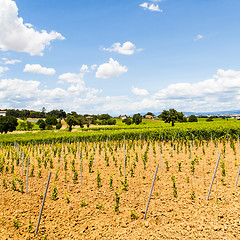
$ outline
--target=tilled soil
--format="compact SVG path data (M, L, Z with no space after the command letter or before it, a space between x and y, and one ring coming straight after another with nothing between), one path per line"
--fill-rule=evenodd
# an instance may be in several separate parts
M127 163L126 167L127 179L127 192L122 189L124 178L120 173L119 168L124 176L124 153L123 146L111 155L107 148L107 155L109 159L109 167L106 163L104 149L100 153L97 145L96 164L93 159L92 173L89 173L89 161L94 145L88 144L88 160L83 147L83 162L82 185L81 181L81 160L69 153L66 157L68 163L66 171L61 168L55 181L56 170L61 166L61 159L53 156L53 168L49 168L49 161L46 168L42 165L42 178L37 177L39 170L36 158L37 154L29 150L30 161L34 166L34 176L29 177L28 194L25 194L26 180L26 166L24 163L24 173L21 177L22 166L15 166L15 176L24 181L24 193L20 193L20 184L16 182L17 191L11 189L14 174L5 171L8 162L11 170L11 160L5 157L4 173L0 173L0 233L1 239L191 239L239 239L240 225L239 187L234 187L240 162L238 148L236 155L226 142L226 153L222 155L209 200L206 200L219 153L224 148L220 142L217 151L211 142L207 148L205 143L205 156L201 147L192 147L192 157L184 145L173 153L171 143L162 144L161 165L158 143L151 143L145 170L142 158L146 148L146 142L141 150L139 141L134 150L126 148ZM47 180L50 170L52 174L38 233L35 232L42 202L40 195L44 195ZM143 219L153 179L157 164L160 164L145 221ZM73 174L70 163L75 159L75 167L78 174L78 181L73 184ZM115 210L117 188L120 192L119 207L119 213ZM53 187L54 183L57 188L57 201L52 200ZM173 190L172 173L175 177L177 197L174 197ZM221 164L224 159L226 167L226 177L222 176ZM102 187L97 187L97 171L100 173ZM191 168L191 163L196 157L194 174ZM109 181L111 174L113 179L112 189L110 188ZM6 154L7 149L0 149L0 154ZM169 171L166 170L166 159L169 165ZM5 178L7 189L2 185ZM68 193L70 202L65 201ZM46 152L51 146L45 145ZM113 149L116 143L110 142ZM153 153L153 145L155 146L156 154ZM137 162L135 152L139 153ZM181 171L179 171L179 162L181 162ZM113 156L117 159L117 163L114 162ZM134 171L131 177L131 167ZM64 178L67 171L67 180ZM18 223L18 228L13 222ZM76 144L70 145L76 147Z

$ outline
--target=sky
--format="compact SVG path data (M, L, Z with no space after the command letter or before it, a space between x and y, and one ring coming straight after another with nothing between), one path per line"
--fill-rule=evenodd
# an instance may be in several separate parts
M190 112L222 111L239 109L240 91L240 0L234 0L100 0L43 0L39 1L27 0L0 0L0 109L28 109L40 111L44 106L48 112L54 109L63 109L67 112L75 111L81 114L96 114L107 113L114 115L153 112L160 112L165 109L174 108L179 111Z

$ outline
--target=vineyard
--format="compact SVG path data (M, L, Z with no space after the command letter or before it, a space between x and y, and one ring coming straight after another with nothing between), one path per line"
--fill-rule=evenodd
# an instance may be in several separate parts
M64 130L58 131L34 131L10 134L4 134L0 135L0 143L5 144L14 144L14 142L20 142L26 144L30 142L33 143L79 141L84 141L86 138L90 141L105 141L109 136L113 140L123 140L124 137L130 140L138 140L140 135L141 135L143 139L151 138L153 140L171 140L173 136L175 140L181 138L192 140L193 135L196 139L209 141L211 138L216 139L225 138L230 136L236 140L238 135L240 135L240 120L230 119L228 121L219 119L209 122L200 119L200 121L196 123L176 123L174 127L171 127L170 125L158 120L144 120L142 125L132 125L128 126L118 121L116 126L111 126L83 128L84 129L77 128L72 132Z
M81 133L69 133L65 136L49 135L42 139L33 138L29 141L2 141L0 152L0 234L3 239L157 239L161 238L170 239L204 238L211 239L238 239L240 224L239 194L237 178L240 162L238 128L233 128L199 129L195 128L195 132L177 127L172 129L143 129L108 131L98 135L94 132ZM50 171L51 175L45 199L45 191ZM39 214L44 201L44 205L40 222ZM152 196L148 195L152 187ZM213 180L212 188L210 192L210 185ZM219 158L219 166L215 167ZM217 173L213 178L215 168ZM150 205L146 208L148 200Z

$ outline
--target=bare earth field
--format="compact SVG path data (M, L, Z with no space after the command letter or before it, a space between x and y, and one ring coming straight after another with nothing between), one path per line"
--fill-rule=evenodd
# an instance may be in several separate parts
M225 153L223 153L223 143L219 142L217 150L212 142L208 147L204 141L205 155L202 146L191 146L192 152L190 156L190 148L175 142L175 149L173 153L171 143L162 143L161 163L160 161L159 142L151 142L147 154L146 170L144 168L143 157L147 147L147 142L133 141L126 141L126 157L127 191L122 189L124 180L124 150L123 143L113 142L96 147L96 166L95 164L94 143L80 143L79 148L77 143L64 144L63 163L61 157L62 144L55 144L51 149L51 145L44 145L45 157L42 162L43 145L29 148L23 147L25 154L30 155L30 162L29 173L34 165L34 175L29 177L28 194L25 194L26 180L26 159L24 163L24 169L23 176L21 176L22 166L16 166L17 151L12 146L10 157L5 156L10 151L9 147L1 148L0 153L5 160L3 170L0 174L0 233L1 239L192 239L239 239L240 225L240 218L239 187L234 187L240 162L238 145L236 141L236 156L227 141ZM48 176L51 170L52 174L38 234L35 234L37 223L42 202L40 195L44 194ZM146 218L144 221L143 218L155 171L158 163L160 164ZM209 201L206 200L208 192L218 157L222 150L222 155L212 189ZM12 180L17 178L22 179L24 188L23 193L20 192L20 184L16 181L16 191L12 190ZM81 161L78 149L83 152L83 162L82 185L81 182ZM119 192L119 212L115 210L117 188ZM173 173L175 177L177 197L174 196L173 182L171 178ZM73 180L74 174L72 168L73 164L79 177L74 184ZM52 199L54 183L57 189L57 201ZM38 177L39 170L37 156L41 159L41 178ZM101 180L100 187L97 186L97 174L99 170ZM223 160L225 164L226 176L222 176ZM89 173L89 164L92 158L92 173ZM14 165L14 175L11 171L12 156ZM53 158L53 168L50 168L50 158ZM109 183L111 174L113 180L111 189ZM59 167L58 179L54 178ZM70 203L65 200L68 193ZM169 170L165 168L168 160ZM181 162L181 171L179 171L179 162ZM46 169L44 165L45 159L47 163ZM54 148L57 154L53 156ZM67 161L67 170L64 169ZM75 159L75 164L71 162Z

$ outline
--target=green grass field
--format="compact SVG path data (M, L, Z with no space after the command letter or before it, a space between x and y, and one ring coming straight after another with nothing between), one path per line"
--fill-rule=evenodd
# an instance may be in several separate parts
M144 119L140 125L134 125L136 124L128 125L124 124L120 119L117 119L117 124L113 126L94 126L82 128L75 127L71 133L67 129L58 131L54 130L47 130L43 131L37 130L38 128L36 124L34 126L34 131L23 131L19 133L9 133L0 135L0 142L4 143L23 142L35 141L38 142L55 140L56 141L63 141L80 139L99 140L105 139L109 137L116 140L119 139L123 139L124 136L129 139L135 139L140 137L146 138L150 137L155 139L158 138L171 139L172 137L177 138L182 137L191 139L193 135L196 138L209 139L211 135L214 138L226 137L227 135L234 137L236 140L240 127L240 121L235 119L216 119L212 122L208 122L202 118L198 122L190 123L189 122L183 123L175 123L174 128L169 124L159 120L154 120Z
M197 122L191 123L188 122L184 123L175 123L174 128L169 124L159 120L150 120L144 119L140 125L133 124L128 126L119 119L117 119L117 124L114 126L94 126L82 128L83 129L75 127L71 133L67 129L58 131L54 130L36 131L23 131L20 133L9 133L0 135L0 142L4 143L23 142L35 141L38 142L55 140L56 141L66 141L70 139L73 140L89 139L91 142L93 139L98 140L105 139L109 137L116 140L123 139L124 136L129 139L135 139L141 137L146 138L150 137L156 139L169 139L182 137L191 139L193 135L197 139L209 139L212 134L212 138L216 138L226 137L228 135L236 139L240 128L240 121L235 119L215 119L211 122L207 122L206 119L201 119ZM36 125L33 129L37 129Z

